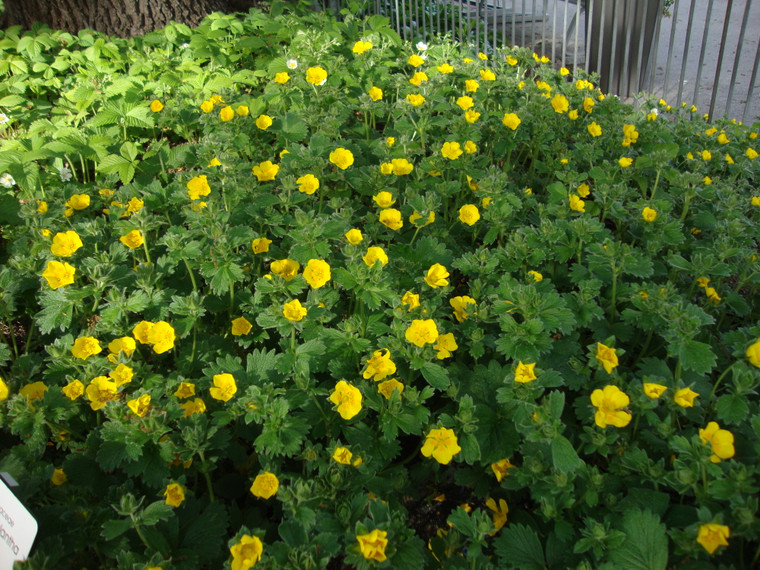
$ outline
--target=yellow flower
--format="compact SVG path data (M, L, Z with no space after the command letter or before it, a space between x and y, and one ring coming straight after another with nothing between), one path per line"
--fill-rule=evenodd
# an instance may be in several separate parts
M177 483L171 483L166 486L164 493L165 499L165 504L175 508L180 506L185 499L185 490L183 486Z
M182 381L175 392L173 394L175 397L184 399L189 398L195 395L195 389L196 387L194 383Z
M512 130L516 130L517 127L521 124L521 120L516 113L506 113L501 121L504 125Z
M279 481L276 475L270 472L265 472L258 475L254 480L250 488L251 493L258 498L269 499L277 493L279 486Z
M492 70L481 69L480 74L481 80L488 81L495 81L496 77Z
M594 137L598 137L601 136L602 132L601 126L596 123L597 122L592 122L592 123L588 125L587 129L589 133L590 134Z
M139 247L143 245L144 239L141 231L136 229L121 237L119 241L129 248L134 249Z
M373 86L369 89L368 93L369 97L374 101L378 101L382 99L383 97L383 90L375 86Z
M406 340L418 347L422 347L426 344L434 344L437 340L439 335L437 327L435 323L432 319L423 320L415 319L405 331L405 336Z
M533 270L531 270L526 273L531 276L532 276L535 282L539 282L543 280L543 275L537 271Z
M555 94L551 101L552 106L555 112L559 114L562 114L568 111L569 107L569 102L565 96L561 94Z
M456 100L456 104L464 111L466 111L474 106L474 103L472 98L468 96L461 96Z
M442 156L451 160L455 160L459 158L463 152L459 143L454 141L443 143L441 150Z
M256 120L255 123L258 129L262 130L266 130L272 126L273 122L271 117L265 114L261 114Z
M383 381L378 384L378 392L382 395L388 400L390 399L393 391L397 390L400 395L404 389L404 384L400 382L396 379L391 379L389 380Z
M67 480L67 476L62 468L55 468L51 477L51 481L54 485L59 486L64 484Z
M43 399L45 392L49 389L42 381L38 381L26 385L22 387L19 391L19 395L23 397L29 402L39 399Z
M578 186L576 190L579 196L584 198L588 196L590 193L590 188L588 184L583 183Z
M257 177L258 181L270 181L274 180L279 170L279 165L274 164L270 161L265 161L254 167L252 169L253 174Z
M261 237L253 239L251 245L253 253L256 254L264 253L269 251L269 247L272 241L265 237Z
M274 260L270 265L270 270L287 281L290 281L297 276L300 269L300 264L294 260L288 259L284 259L282 260Z
M186 186L188 190L188 194L191 200L196 200L203 196L209 195L211 191L206 175L200 175L189 180Z
M448 464L454 456L461 451L461 447L458 445L457 438L453 430L446 428L430 429L426 437L425 443L421 449L423 456L428 457L432 457L441 464Z
M321 67L317 66L308 68L306 72L306 80L307 82L317 86L323 85L326 81L327 77L327 73L325 69Z
M148 339L148 334L154 323L147 321L142 321L133 328L132 333L135 339L142 344L150 344L150 341Z
M542 80L537 80L536 83L537 88L544 91L551 92L552 88L549 84Z
M103 408L107 402L117 398L117 385L115 381L103 376L99 376L92 379L85 392L87 397L90 402L90 406L93 412Z
M511 66L516 66L518 62L518 59L515 57L511 55L508 55L506 59L507 64Z
M353 456L352 452L348 449L344 447L336 447L332 456L332 459L336 461L337 463L345 465L350 465Z
M99 354L102 350L98 340L94 337L84 336L76 339L71 350L72 355L76 358L84 360L93 355Z
M631 166L633 162L633 159L628 157L622 157L618 160L618 164L623 168L627 168Z
M572 210L580 212L585 212L585 201L578 196L574 194L570 194L569 199L569 205Z
M584 110L588 113L592 113L595 102L592 98L588 97L585 97L583 103Z
M132 381L133 375L133 369L126 365L121 363L112 371L107 375L116 382L117 388L123 385L128 383Z
M473 110L469 110L467 111L466 111L464 116L467 123L472 124L476 122L480 117L481 115L482 114Z
M597 343L597 350L595 356L599 363L601 363L607 373L611 374L613 369L618 366L618 358L615 349L607 346L601 343Z
M454 311L454 315L458 322L462 322L468 318L469 314L466 309L468 304L476 304L476 300L471 297L467 296L459 296L451 298L449 302Z
M486 54L482 52L479 52L478 54L478 58L485 61L489 59L488 58Z
M240 116L248 116L250 112L248 106L244 105L239 105L235 110L236 114Z
M494 463L491 464L491 468L499 483L501 482L504 477L509 475L508 469L515 468L508 458L503 458Z
M453 66L447 63L442 64L436 68L440 73L445 74L449 74L453 72L454 70Z
M727 153L724 158L727 164L733 164L735 163L733 159L730 154Z
M480 214L478 209L476 205L470 204L466 204L460 208L459 213L459 220L463 223L470 226L474 225L480 218Z
M574 109L574 110L569 111L568 116L569 119L573 121L577 120L579 115L577 110Z
M489 497L486 501L485 506L493 512L492 518L495 529L492 533L488 533L492 536L496 534L507 522L508 507L506 501L503 499L499 499L498 507L495 500Z
M345 170L349 167L354 163L354 157L351 151L347 149L343 148L338 148L331 152L329 156L329 161L335 165L340 169Z
M63 233L56 233L52 240L52 244L50 249L52 254L61 257L69 257L80 248L83 246L81 239L75 231L70 230Z
M753 160L758 157L758 152L756 151L752 148L747 148L745 152L745 155L751 160Z
M379 260L383 267L388 263L389 260L387 255L381 247L373 246L368 248L367 253L361 258L368 267L373 267Z
M428 76L423 72L416 72L409 81L413 85L419 87L422 83L428 81Z
M390 192L386 191L382 191L377 194L373 196L373 201L381 208L388 208L395 203L395 200Z
M237 318L232 321L231 334L234 336L239 336L246 335L252 330L252 325L246 318L241 316Z
M144 417L146 414L150 406L151 398L150 394L143 394L137 398L127 401L127 405L132 412L139 417Z
M760 337L752 344L746 349L745 355L750 363L751 364L756 367L760 367Z
M195 414L200 413L204 413L206 410L206 406L204 401L200 398L195 398L194 400L190 400L180 405L180 406L184 411L183 417L190 417Z
M83 395L85 387L83 383L79 380L75 379L62 388L63 394L72 401L77 399ZM0 385L0 400L5 399L2 396L2 388Z
M65 202L65 206L74 210L82 210L86 208L90 205L90 199L89 195L85 194L74 194Z
M323 260L317 259L310 259L303 271L303 276L307 283L314 289L323 287L331 278L331 269L329 264Z
M214 104L210 101L206 100L201 104L200 108L203 112L207 114L212 112L214 108Z
M352 245L357 245L363 241L363 236L360 230L355 228L352 228L344 234L344 236L348 242Z
M386 137L386 144L388 147L392 147L395 143L396 142L394 137Z
M422 65L424 63L424 59L420 56L416 54L412 54L408 59L408 64L414 67L418 67Z
M468 92L477 92L479 85L478 81L474 80L475 79L465 80L465 91Z
M674 395L674 401L678 406L683 407L693 407L695 399L700 395L689 388L683 388L676 391Z
M420 107L425 103L425 99L423 95L419 94L408 94L406 97L406 101L415 107Z
M279 84L284 84L288 82L290 78L289 74L286 72L279 72L275 74L274 81Z
M353 53L357 54L361 54L371 49L374 46L370 42L366 41L358 40L354 45L352 49Z
M399 230L403 225L403 221L400 210L393 208L384 208L379 215L379 221L388 228L395 231Z
M711 555L721 546L728 546L727 540L730 536L730 530L728 526L715 523L707 523L700 525L698 533L697 541Z
M164 109L164 105L163 104L160 100L156 99L154 99L151 103L149 107L150 109L153 113L157 113Z
M385 175L389 175L393 173L393 164L390 162L385 162L380 164L380 172Z
M701 155L701 157L704 161L708 161L711 160L712 156L709 150L703 150L700 155Z
M307 309L303 307L298 299L295 299L284 304L283 309L283 315L287 319L294 322L301 321L307 314Z
M260 561L263 551L263 546L261 541L258 537L250 535L243 535L238 543L229 548L233 559L231 565L231 570L248 570L253 567L256 563Z
M520 360L515 370L515 374L514 378L515 382L522 383L528 383L537 379L534 369L536 364L537 363L523 364Z
M127 217L141 210L144 206L144 202L136 197L132 197L127 203L127 209L122 215L122 217Z
M597 409L595 416L595 422L598 427L605 428L609 425L620 428L627 426L630 422L632 418L632 414L624 410L630 403L629 397L616 386L612 385L606 385L603 390L597 389L593 391L590 398L592 403Z
M367 366L363 373L364 379L372 379L377 382L382 380L392 375L396 372L396 365L391 359L391 355L388 349L375 350L371 359L367 359Z
M708 423L705 429L699 429L699 436L703 445L710 443L713 454L711 458L712 463L717 463L724 459L728 459L734 456L735 452L734 445L734 436L730 431L721 429L717 423L713 421Z
M352 418L361 411L362 394L357 388L341 379L336 385L334 390L329 398L332 403L336 404L338 412L343 419L347 420Z
M319 187L320 183L317 177L312 174L307 174L300 177L295 181L299 186L299 191L309 195L314 194Z
M236 381L232 375L228 373L213 375L213 387L210 388L209 392L212 398L225 402L229 401L237 391Z
M158 321L151 326L147 332L147 342L153 346L153 351L157 354L161 354L166 352L174 347L174 342L176 337L174 328L166 321Z
M420 213L415 210L409 217L409 221L414 225L419 228L427 226L435 221L435 211L430 211L425 219Z
M361 553L365 559L380 562L386 561L385 549L388 543L387 536L387 532L379 529L375 529L370 532L365 534L356 536Z
M643 389L646 396L651 399L658 399L667 389L667 387L663 385L655 383L643 383Z
M391 160L392 169L392 173L398 176L407 175L412 172L413 168L413 164L404 158L395 158Z
M224 106L220 111L220 119L225 122L231 121L235 116L234 109L230 106Z
M70 284L74 282L75 268L68 263L52 260L48 262L45 270L42 274L52 289L56 289Z
M435 288L449 285L448 276L449 278L449 272L444 266L438 263L436 263L430 267L425 277L425 281L430 287Z
M37 200L37 202L38 206L36 210L38 214L43 214L47 213L48 209L48 205L46 201L41 200Z
M642 217L644 221L650 223L654 221L657 217L657 211L649 207L645 207L642 211Z
M477 152L477 146L473 141L469 140L465 142L464 149L465 153L469 154L473 154Z
M458 349L458 346L452 333L438 335L437 342L433 347L437 352L437 359L442 360L451 356L452 352Z
M406 293L402 296L401 301L402 305L408 305L408 311L411 311L416 308L420 307L419 294L415 294L410 291L406 291Z

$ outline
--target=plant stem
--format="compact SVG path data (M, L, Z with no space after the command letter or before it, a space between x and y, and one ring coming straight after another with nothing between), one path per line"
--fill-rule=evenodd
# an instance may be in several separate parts
M660 167L657 171L655 182L650 196L650 200L653 200L659 183L662 170Z
M198 290L197 287L196 281L192 270L187 259L183 258L183 260L185 264L192 284L193 290L196 294Z

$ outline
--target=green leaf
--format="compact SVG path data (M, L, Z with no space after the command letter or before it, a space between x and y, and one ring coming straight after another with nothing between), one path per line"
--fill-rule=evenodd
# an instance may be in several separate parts
M142 525L152 526L161 520L167 520L172 516L173 507L169 506L163 500L159 500L152 503L144 509L140 516L140 521Z
M287 545L292 548L297 548L306 544L308 540L308 536L302 524L292 519L289 519L282 522L279 526L278 531L280 536Z
M421 367L420 371L427 382L433 387L442 391L446 390L450 384L448 373L442 366L431 362L427 362Z
M219 295L228 293L231 285L243 279L244 273L241 267L237 264L231 261L225 261L218 264L209 260L201 265L201 272L206 279L209 280L209 284L213 292Z
M584 463L580 458L569 440L561 435L557 435L551 442L552 461L555 468L562 472L572 472L582 467Z
M668 541L665 526L656 515L647 510L633 510L625 513L621 529L626 533L626 538L622 545L615 549L610 551L609 558L618 568L625 570L663 570L667 567L668 559Z
M102 526L101 536L107 541L112 540L125 532L131 528L131 520L128 519L124 520L114 520L106 521Z
M733 394L723 394L717 401L715 407L718 419L728 424L737 425L745 419L749 412L749 407L746 398Z
M65 288L60 288L43 293L41 303L43 307L41 311L34 316L42 334L46 334L57 328L62 331L69 327L72 319L75 303L67 298L67 294Z
M274 125L275 129L279 130L280 134L286 139L293 142L303 140L307 137L308 131L306 123L297 115L292 113L286 113L279 122L279 125Z
M685 340L680 343L679 347L678 354L682 367L687 370L692 370L698 374L707 374L714 368L716 361L716 356L712 351L710 345L702 342L691 340Z
M546 564L540 539L535 531L530 527L520 524L511 524L501 530L499 537L494 541L494 550L503 563L509 567L525 570L539 570L545 568Z

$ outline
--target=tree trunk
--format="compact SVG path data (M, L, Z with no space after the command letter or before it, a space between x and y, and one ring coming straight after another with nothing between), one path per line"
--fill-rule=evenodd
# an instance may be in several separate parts
M43 23L54 29L63 29L75 34L80 30L88 28L110 35L122 37L129 37L146 33L163 27L174 21L196 27L206 15L215 11L232 11L246 9L254 2L242 0L4 0L5 11L0 20L0 27L5 28L14 25L20 25L28 29L36 22Z

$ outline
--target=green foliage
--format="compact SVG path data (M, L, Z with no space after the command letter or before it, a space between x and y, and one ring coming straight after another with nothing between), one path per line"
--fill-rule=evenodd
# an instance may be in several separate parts
M291 13L279 2L268 13L212 14L195 30L179 24L130 40L11 27L0 37L0 207L0 467L22 482L18 494L40 521L40 535L26 567L217 568L258 558L264 568L661 568L699 564L739 568L757 563L760 349L757 127L707 120L692 109L651 101L640 112L599 92L582 72L564 73L518 48L486 54L434 37L425 49L402 42L383 18ZM713 543L724 525L728 545Z

